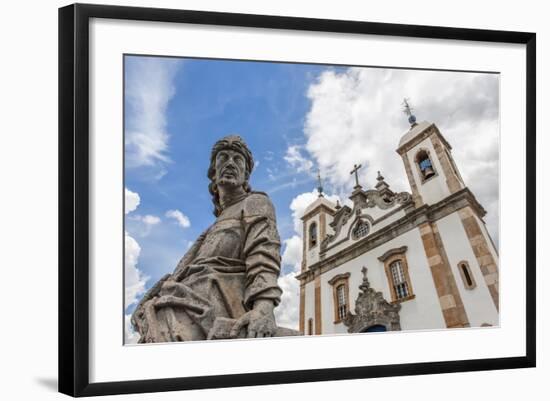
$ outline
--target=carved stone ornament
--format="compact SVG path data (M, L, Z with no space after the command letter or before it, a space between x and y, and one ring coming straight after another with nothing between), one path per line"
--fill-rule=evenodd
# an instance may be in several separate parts
M384 193L376 190L366 190L367 198L367 202L366 207L372 208L373 207L378 207L384 210L394 207L397 204L404 204L412 200L412 196L406 192L394 193L388 190Z
M370 327L377 326L384 326L387 331L396 331L401 330L399 312L401 308L401 304L392 304L385 300L381 292L377 291L371 287L367 277L367 268L363 266L363 282L359 287L361 291L355 302L355 314L349 313L344 320L344 324L348 327L348 333L357 333L366 332Z
M377 207L383 210L391 209L399 205L407 207L407 205L414 205L411 194L407 192L394 193L379 172L377 180L376 189L371 189L366 191L362 190L360 186L356 186L350 198L354 202L353 209L347 206L343 206L342 208L338 208L333 217L333 221L329 225L334 229L334 234L326 236L321 243L321 250L326 249L332 241L338 238L342 229L354 215L361 216L365 213L362 211L366 208L372 208Z

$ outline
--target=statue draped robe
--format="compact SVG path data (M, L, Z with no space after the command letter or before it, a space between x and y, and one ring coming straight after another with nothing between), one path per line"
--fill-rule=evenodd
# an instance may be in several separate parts
M280 241L276 226L274 209L267 195L260 192L252 192L230 205L225 207L214 223L201 235L181 260L172 274L167 274L147 292L132 315L132 324L140 336L139 343L199 340L224 337L216 333L225 322L225 332L228 332L227 322L233 322L253 307L255 301L259 299L273 300L275 307L280 301L282 292L277 283L280 270Z

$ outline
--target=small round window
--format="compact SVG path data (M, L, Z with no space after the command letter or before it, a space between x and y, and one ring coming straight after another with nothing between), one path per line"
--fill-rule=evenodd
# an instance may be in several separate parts
M352 233L354 239L358 239L367 236L369 232L369 226L367 222L363 221L359 221L356 225L352 232Z

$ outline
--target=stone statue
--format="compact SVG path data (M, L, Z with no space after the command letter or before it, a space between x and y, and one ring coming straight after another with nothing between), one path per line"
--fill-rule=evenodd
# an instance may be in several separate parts
M280 303L282 291L277 284L280 268L280 241L277 229L274 208L267 194L250 190L249 178L254 164L252 154L241 137L232 135L220 139L212 149L208 177L211 181L209 189L214 205L215 223L201 234L178 264L172 274L165 275L147 292L132 315L132 324L140 336L139 343L164 342L229 338L282 336L300 334L293 330L277 327L273 310Z

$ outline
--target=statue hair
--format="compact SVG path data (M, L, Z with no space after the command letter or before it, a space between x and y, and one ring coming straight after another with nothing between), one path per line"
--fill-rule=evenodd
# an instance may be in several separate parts
M210 193L212 196L212 201L214 205L214 209L213 213L217 217L221 214L222 210L220 202L218 189L215 180L215 161L217 153L222 150L231 150L239 152L244 156L246 165L245 174L245 181L243 185L245 192L251 192L251 188L249 184L249 179L254 163L252 153L242 138L237 135L229 135L217 141L214 145L212 149L208 171L207 175L210 180L208 188Z

